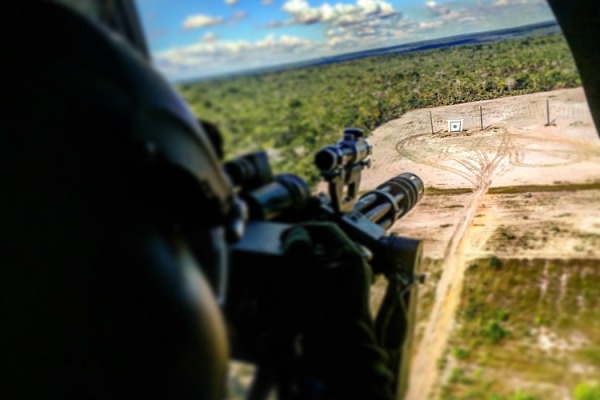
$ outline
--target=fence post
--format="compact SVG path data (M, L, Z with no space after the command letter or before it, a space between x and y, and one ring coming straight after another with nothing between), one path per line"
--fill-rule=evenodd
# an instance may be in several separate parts
M433 122L432 113L430 110L430 118L431 130L433 136L434 133L434 129Z

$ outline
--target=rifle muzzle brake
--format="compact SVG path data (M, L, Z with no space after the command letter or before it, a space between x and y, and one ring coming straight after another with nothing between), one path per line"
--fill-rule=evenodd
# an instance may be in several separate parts
M360 198L354 207L354 211L360 212L368 219L386 229L393 225L393 223L415 207L424 194L424 186L423 182L417 175L410 173L402 173L379 186L374 190L367 193Z

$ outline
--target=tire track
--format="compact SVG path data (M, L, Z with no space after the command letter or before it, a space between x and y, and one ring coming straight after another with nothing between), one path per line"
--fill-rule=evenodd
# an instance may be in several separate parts
M429 398L438 378L437 362L442 357L453 326L454 318L459 306L465 270L465 263L466 234L474 219L483 198L488 191L494 177L507 171L512 165L513 160L519 159L519 152L512 142L509 134L504 132L491 161L484 150L479 149L475 152L479 167L465 160L453 160L467 169L468 173L439 164L431 165L463 176L467 175L470 181L474 182L474 191L469 204L459 222L446 249L442 266L442 275L436 289L436 299L426 326L425 333L416 352L412 364L411 378L406 400L421 400ZM400 146L405 151L406 147Z
M436 300L426 327L425 334L413 360L410 382L406 400L423 400L429 398L438 376L437 362L443 354L453 325L454 317L459 305L465 269L464 263L465 234L468 228L472 223L478 207L482 198L487 192L489 184L478 189L474 194L467 210L457 227L448 246L445 251L445 258L442 268L443 273L436 290Z
M438 372L437 362L443 356L452 330L456 312L459 306L466 264L467 234L483 198L487 193L494 179L504 174L514 167L528 167L538 168L572 164L600 156L600 148L578 140L542 137L529 135L501 127L497 127L480 138L474 138L469 135L438 137L427 134L418 134L406 137L398 142L395 148L399 155L414 162L447 172L464 179L472 185L473 193L445 250L441 278L436 288L435 301L425 327L424 335L414 355L407 400L421 400L429 398L438 380ZM559 159L529 164L526 158L527 154L553 156Z

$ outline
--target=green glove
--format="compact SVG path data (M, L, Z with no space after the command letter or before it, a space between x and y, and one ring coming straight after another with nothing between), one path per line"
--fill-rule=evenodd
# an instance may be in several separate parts
M343 233L338 226L330 223L310 223L286 230L282 238L288 268L293 272L294 281L286 286L286 297L290 299L290 314L296 322L302 338L302 358L307 371L324 383L326 399L392 399L391 386L393 378L391 372L387 369L385 353L377 346L374 334L373 322L369 309L369 290L372 279L372 273L358 246Z

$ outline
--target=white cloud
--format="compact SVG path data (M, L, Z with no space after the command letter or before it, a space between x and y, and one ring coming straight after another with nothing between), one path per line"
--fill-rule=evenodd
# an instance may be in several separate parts
M271 5L273 2L273 0L262 0L262 4L265 5Z
M328 23L333 25L340 24L350 24L360 22L370 17L383 17L395 14L396 12L391 4L382 0L356 0L356 4L348 4L338 3L332 6L327 2L318 7L311 7L306 0L287 0L283 5L282 10L290 15L291 20L287 21L288 24L301 24Z
M433 32L439 34L435 36L448 36L473 32L478 32L547 21L554 18L546 0L495 0L488 2L480 2L460 7L458 2L446 3L440 3L434 0L428 0L424 5L436 20L430 21L422 21L414 29L415 36L426 32L423 38L428 40ZM451 3L453 8L449 8Z
M437 28L443 25L443 21L439 20L435 20L437 21L423 21L419 23L417 28L420 30L427 30Z
M228 5L236 5L238 4L238 0L225 0L225 3Z
M289 35L282 35L278 37L272 34L254 42L249 42L244 40L230 41L217 41L215 36L209 36L207 41L207 33L203 41L185 47L181 47L159 52L154 54L154 60L159 69L172 76L184 76L227 72L227 68L240 67L248 68L262 66L276 63L289 62L296 60L299 51L309 55L313 45L312 41Z
M223 22L223 17L213 17L206 15L194 15L187 17L183 24L183 28L187 30L191 30L213 25L217 25Z
M295 47L310 46L311 42L307 40L292 36L286 35L282 35L280 38L280 45L284 47Z
M154 53L155 65L173 79L216 75L325 57L334 55L402 44L465 33L482 31L551 20L553 15L544 0L488 0L475 3L449 0L420 0L424 11L429 12L433 18L424 18L413 20L406 18L390 4L392 0L345 0L347 3L317 2L320 6L311 6L316 0L287 0L281 2L283 11L288 15L287 19L270 22L269 27L282 27L280 34L266 36L259 40L222 40L210 32L195 44ZM185 29L192 29L219 24L233 24L239 19L247 16L240 11L225 18L196 15L186 19ZM322 24L323 37L312 42L302 38L289 35L285 27L294 24L312 24ZM265 5L272 4L275 0L262 0Z
M335 52L344 51L358 51L369 48L386 46L397 44L399 40L406 40L416 28L417 24L412 21L402 17L401 13L396 13L384 18L378 18L364 19L357 23L350 25L341 24L335 25L331 25L325 32L326 39L324 48Z
M517 5L539 5L544 4L547 2L544 0L497 0L494 4L494 5L499 7Z
M431 15L436 17L443 16L451 14L452 11L449 4L446 3L440 4L435 1L431 0L433 1L427 1L425 4L429 11Z

